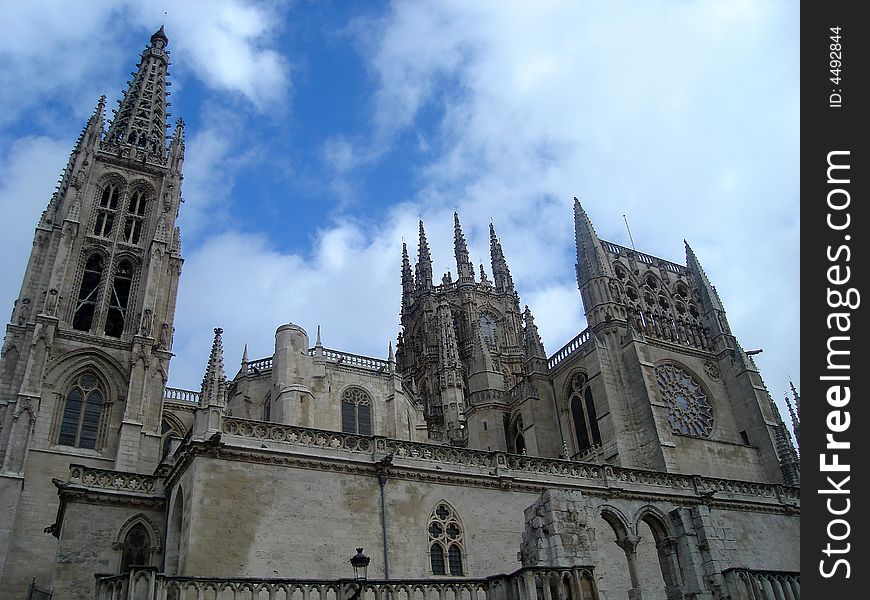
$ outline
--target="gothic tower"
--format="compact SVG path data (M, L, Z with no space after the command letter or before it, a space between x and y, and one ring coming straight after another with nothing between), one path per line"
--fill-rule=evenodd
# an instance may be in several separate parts
M54 538L41 532L53 519L58 503L51 477L66 479L70 462L127 472L152 472L160 459L162 390L168 376L178 280L182 264L179 231L175 224L179 209L184 145L181 119L167 147L167 95L168 39L162 27L152 37L104 133L105 97L101 98L73 150L56 189L36 227L33 248L5 338L0 365L0 500L4 512L0 524L0 593L24 589L34 576L42 584L50 584L56 549Z
M562 353L570 358L553 363L551 373L561 409L562 426L572 456L579 457L593 448L603 460L627 466L673 472L704 474L754 481L783 481L783 460L791 466L792 456L778 456L777 445L782 447L781 420L773 411L770 397L755 366L731 332L721 300L687 242L685 267L599 238L581 204L575 198L575 222L577 257L577 280L589 327L573 342L581 350Z
M397 354L397 365L407 384L422 399L430 437L453 444L488 450L498 450L557 457L561 451L550 388L546 381L546 358L530 310L521 311L509 268L494 228L490 224L491 282L481 264L478 282L458 216L454 213L454 250L457 272L456 281L449 271L443 275L440 285L433 285L430 251L422 221L419 230L418 258L413 276L406 246L402 250L402 327Z

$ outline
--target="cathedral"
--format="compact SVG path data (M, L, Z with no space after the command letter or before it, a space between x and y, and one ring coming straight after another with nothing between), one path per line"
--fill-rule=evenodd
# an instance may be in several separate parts
M277 328L273 355L243 359L238 370L224 365L221 328L216 330L200 390L168 388L176 299L183 263L178 218L185 147L181 118L167 136L168 39L162 28L152 35L117 110L106 125L103 97L85 126L35 231L33 248L2 348L0 367L0 597L118 600L642 600L791 600L799 598L799 464L786 426L750 357L731 333L723 304L688 243L684 265L600 239L584 207L574 199L577 281L588 327L553 354L545 352L531 308L522 304L509 268L509 245L490 224L491 273L471 262L459 216L454 214L455 275L435 276L423 222L419 224L417 249L396 251L402 292L400 333L385 359L324 347L319 334L289 323Z

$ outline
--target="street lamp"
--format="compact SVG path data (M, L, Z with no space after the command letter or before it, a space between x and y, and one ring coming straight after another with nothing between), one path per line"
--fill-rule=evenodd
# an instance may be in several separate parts
M349 560L354 570L354 579L357 583L357 588L353 595L348 598L348 600L359 600L363 595L365 583L367 579L367 568L371 559L367 556L363 554L363 548L356 548L357 553Z
M354 579L362 584L367 578L367 568L371 559L367 556L363 554L363 548L356 548L357 553L349 560L354 570Z

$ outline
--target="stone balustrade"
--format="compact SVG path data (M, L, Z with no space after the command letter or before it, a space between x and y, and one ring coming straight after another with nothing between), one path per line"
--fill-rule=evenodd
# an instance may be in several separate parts
M324 358L333 363L357 367L378 372L387 372L389 365L388 361L380 359L324 348L322 350ZM310 352L316 349L311 349Z
M95 599L100 600L259 600L351 600L359 589L359 583L351 580L308 580L304 579L176 577L158 573L154 567L137 567L128 573L117 575L96 574ZM583 566L566 568L523 568L509 575L498 575L485 578L461 578L366 580L359 600L599 600L592 567Z
M148 495L163 494L162 478L158 476L117 471L97 468L71 463L68 484L83 486L92 489L98 489L128 493L138 493Z
M225 416L222 421L222 430L224 434L298 447L315 447L371 456L391 455L396 459L419 461L462 468L476 468L486 474L521 478L523 474L547 475L572 480L583 480L587 484L609 487L628 485L635 487L660 488L669 492L702 497L760 499L773 502L797 504L799 500L799 489L786 486L628 468L561 459L538 457L392 439L376 436L366 436L313 429Z
M554 369L558 365L581 348L590 340L591 333L588 328L581 332L548 359L547 363L550 370Z
M723 572L730 600L800 600L800 574L791 572L767 571L762 571L743 569L728 569Z
M166 387L164 390L164 400L173 401L184 402L198 404L200 395L200 392L178 388Z

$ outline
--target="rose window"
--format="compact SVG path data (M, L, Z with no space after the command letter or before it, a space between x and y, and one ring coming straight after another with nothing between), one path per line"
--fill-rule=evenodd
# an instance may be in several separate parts
M678 366L671 364L666 364L656 368L656 378L662 398L671 410L668 419L674 433L689 436L703 438L709 437L713 427L713 411L708 398L700 384L694 377Z

